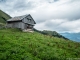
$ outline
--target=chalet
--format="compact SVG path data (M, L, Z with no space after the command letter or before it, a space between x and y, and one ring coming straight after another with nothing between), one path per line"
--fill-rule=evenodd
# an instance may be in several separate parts
M30 14L28 14L26 15L14 17L8 20L7 21L7 27L15 28L19 28L24 31L32 30L34 26L36 23L33 18L32 18Z

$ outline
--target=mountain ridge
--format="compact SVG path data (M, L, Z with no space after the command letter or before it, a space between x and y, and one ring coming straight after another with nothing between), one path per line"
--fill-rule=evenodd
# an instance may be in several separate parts
M47 30L40 31L34 28L33 30L40 33L44 35L54 36L55 37L62 38L66 40L70 40L69 39L61 35L55 31L51 31Z

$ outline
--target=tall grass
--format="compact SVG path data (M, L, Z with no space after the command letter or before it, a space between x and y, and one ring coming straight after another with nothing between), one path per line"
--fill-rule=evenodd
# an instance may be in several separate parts
M67 40L61 39L63 38L51 37L46 35L42 35L42 34L36 32L32 33L26 32L26 33L19 31L21 30L15 29L4 29L0 30L0 60L67 60L68 58L72 58L72 59L76 58L80 58L80 43L75 42L73 41Z

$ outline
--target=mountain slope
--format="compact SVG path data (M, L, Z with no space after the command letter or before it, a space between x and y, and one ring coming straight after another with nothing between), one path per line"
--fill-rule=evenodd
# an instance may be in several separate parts
M69 40L61 39L63 38L52 37L35 32L33 33L27 33L29 32L25 33L20 31L21 30L15 29L3 29L1 30L0 31L0 60L69 60L71 57L71 60L74 60L74 58L80 58L80 43L74 42Z
M0 11L0 23L6 23L6 19L7 20L12 17L10 17L10 16L1 10Z

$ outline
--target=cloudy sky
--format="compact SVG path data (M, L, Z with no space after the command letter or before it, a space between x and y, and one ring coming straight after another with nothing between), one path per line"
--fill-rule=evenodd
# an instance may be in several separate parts
M50 30L60 32L80 32L80 0L0 0L0 9L7 13L11 16L14 17L14 16L18 16L27 14L31 14L31 15L36 22L37 24L35 26L36 29L41 30Z

